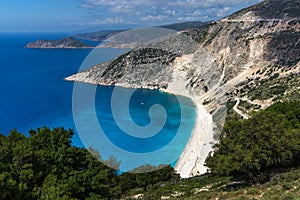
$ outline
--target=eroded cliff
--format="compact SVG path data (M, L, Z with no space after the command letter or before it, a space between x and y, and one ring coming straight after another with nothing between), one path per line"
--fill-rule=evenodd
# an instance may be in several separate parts
M65 79L71 81L81 81L95 84L108 85L117 85L127 87L140 88L163 89L178 94L189 96L198 104L203 106L214 120L214 133L225 116L221 113L226 112L224 108L228 102L236 102L235 111L243 117L247 117L251 111L267 107L276 101L287 99L299 99L300 83L300 25L299 12L300 2L289 0L280 1L276 0L269 0L243 10L221 20L213 22L201 28L181 32L163 41L150 45L139 47L120 57L110 62L97 65L87 70L71 76ZM187 177L203 173L204 160L212 146L208 143L214 142L211 136L211 130L201 130L210 136L203 142L203 138L195 138L189 142L192 146L196 140L202 140L194 149L185 152L176 167L179 172ZM192 164L186 165L187 160L193 160ZM191 155L192 150L198 152Z

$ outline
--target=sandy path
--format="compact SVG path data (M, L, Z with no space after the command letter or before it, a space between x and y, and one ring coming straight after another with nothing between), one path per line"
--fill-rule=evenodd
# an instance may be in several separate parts
M238 109L238 106L240 102L240 99L238 98L236 98L236 102L237 101L233 108L233 110L245 119L248 119L249 117L243 113L243 112Z

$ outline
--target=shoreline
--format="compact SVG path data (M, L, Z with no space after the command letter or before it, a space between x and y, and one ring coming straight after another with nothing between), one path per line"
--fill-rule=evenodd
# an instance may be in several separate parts
M204 174L208 172L208 168L204 165L207 157L209 153L213 151L214 134L213 130L214 126L212 115L207 112L201 101L201 97L195 97L189 94L187 90L182 90L178 88L174 88L172 85L166 89L160 89L161 91L166 92L172 94L184 96L190 98L194 103L196 107L196 115L195 124L189 140L180 156L180 158L178 159L174 168L176 172L180 174L181 178L187 178L195 176ZM176 82L174 85L180 85L177 80Z
M148 89L152 90L154 89L171 94L177 95L184 96L191 99L195 105L196 109L196 115L195 124L192 132L188 142L184 148L178 159L174 168L177 173L179 173L182 178L187 178L207 173L207 167L204 166L205 161L210 152L213 151L212 144L215 140L213 139L214 133L213 129L214 125L212 115L207 112L204 105L202 105L202 96L196 97L190 94L188 90L185 89L184 85L184 80L180 79L173 79L177 81L170 82L167 89L161 88L143 87L139 87L131 85L121 84L116 84L115 86L127 88ZM112 86L109 84L103 84L97 83L91 80L87 80L86 77L77 77L71 76L64 79L67 81L77 81L106 86ZM84 71L83 73L80 75L84 75ZM204 94L204 96L208 94Z
M93 49L98 47L29 47L25 46L24 48L29 49Z
M182 178L187 178L207 173L207 167L204 166L207 157L211 151L213 151L212 145L213 139L213 124L212 117L200 103L200 102L193 98L192 99L196 106L196 116L195 125L191 135L190 139L175 166L175 171L180 174Z

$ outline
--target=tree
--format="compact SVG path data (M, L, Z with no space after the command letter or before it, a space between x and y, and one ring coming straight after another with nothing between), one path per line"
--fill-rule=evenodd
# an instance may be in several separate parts
M299 102L291 102L287 103L278 103L266 110L255 113L249 120L242 120L232 119L226 122L219 143L215 145L215 152L208 157L205 164L210 168L211 172L220 175L229 175L244 174L250 180L255 182L262 181L268 176L269 169L282 167L291 165L299 155L300 149L300 125L299 110L300 106Z
M13 129L7 137L0 134L0 199L20 199L24 200L53 199L118 199L132 189L143 183L143 187L147 188L148 185L152 185L161 181L170 180L174 175L174 169L170 167L146 174L134 174L126 173L119 175L117 170L120 163L112 157L105 161L100 162L102 156L94 149L90 148L89 150L72 146L71 140L73 135L73 130L65 130L63 127L51 129L44 127L36 130L29 130L30 136L27 137ZM108 163L116 169L107 167L104 163Z
M137 188L135 187L143 188L145 192L147 189L147 187L151 187L156 184L161 182L168 181L175 181L179 180L180 176L179 175L175 173L174 169L169 165L164 165L154 166L147 164L148 165L141 166L129 172L121 174L121 183L123 187L128 189L131 188ZM153 171L145 173L140 173L143 172L148 171L149 169L153 170Z

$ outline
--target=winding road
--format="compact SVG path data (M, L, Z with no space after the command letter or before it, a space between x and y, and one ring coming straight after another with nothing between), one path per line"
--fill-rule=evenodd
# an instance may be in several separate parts
M249 117L249 116L245 114L240 110L238 108L239 102L240 104L240 99L238 98L236 98L236 102L237 101L233 108L235 112L242 116L244 119L248 119Z

